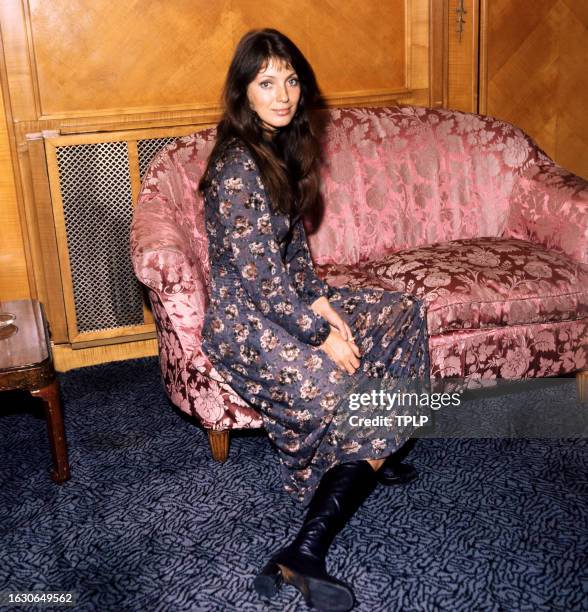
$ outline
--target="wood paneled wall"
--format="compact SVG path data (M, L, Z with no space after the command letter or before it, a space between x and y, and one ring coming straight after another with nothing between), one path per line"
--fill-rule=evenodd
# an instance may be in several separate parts
M13 158L5 112L0 115L0 211L2 220L0 224L0 300L9 300L25 298L30 296L25 253L21 225L21 220L17 203L17 199L13 168ZM2 89L0 89L0 111L5 109Z
M390 0L379 2L343 2L303 0L295 2L247 0L183 1L148 3L114 3L110 0L85 1L83 16L72 0L30 0L30 25L34 42L34 55L37 74L39 110L44 117L70 117L81 114L116 113L121 109L193 110L217 108L219 94L233 50L242 33L258 27L276 27L291 37L316 68L324 91L330 96L362 95L406 93L405 0ZM72 49L79 49L84 59L82 63Z
M536 0L532 2L514 2L510 0L482 0L483 46L480 111L514 123L527 132L556 162L584 178L588 178L588 0Z
M333 105L377 105L397 102L429 105L430 0L383 0L379 2L352 0L344 2L305 0L286 3L276 0L171 0L164 2L114 2L107 0L3 0L0 4L1 51L0 64L7 122L0 126L0 162L4 180L0 185L0 210L6 223L1 227L2 257L10 265L0 267L0 299L34 296L48 302L52 327L61 338L67 331L63 301L56 296L59 271L54 250L55 234L46 213L51 201L42 142L47 132L65 134L151 128L210 125L218 119L220 91L235 44L248 29L273 26L291 36L312 63L327 102ZM67 367L108 360L110 355L120 358L135 356L129 343L120 347L114 346L75 351L79 358L66 354L65 343L55 353ZM153 342L136 343L138 351L154 352ZM17 171L12 181L12 165Z
M63 131L125 123L185 122L186 118L210 121L218 115L220 91L235 44L248 29L264 26L276 27L290 36L301 48L315 68L327 100L333 103L389 103L398 99L428 102L428 2L424 0L388 0L376 3L355 0L347 2L301 0L295 3L267 0L262 5L256 0L176 0L158 3L114 3L109 0L80 1L66 0L6 0L0 7L3 28L10 30L3 43L15 122L43 121Z

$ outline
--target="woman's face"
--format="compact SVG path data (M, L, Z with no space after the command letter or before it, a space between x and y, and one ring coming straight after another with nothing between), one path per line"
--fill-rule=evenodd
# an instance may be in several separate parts
M290 65L270 59L267 66L263 67L252 82L247 86L247 96L251 109L255 111L261 120L264 127L272 131L278 128L287 126L293 118L297 108L300 97L300 85L296 73Z

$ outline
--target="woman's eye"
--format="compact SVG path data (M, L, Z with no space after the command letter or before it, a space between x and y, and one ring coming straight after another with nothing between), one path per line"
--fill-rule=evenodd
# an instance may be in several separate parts
M299 84L299 80L296 78L291 78L289 82L291 86L297 86Z
M263 81L265 82L261 82L260 85L263 88L268 88L271 84L271 82L267 81Z

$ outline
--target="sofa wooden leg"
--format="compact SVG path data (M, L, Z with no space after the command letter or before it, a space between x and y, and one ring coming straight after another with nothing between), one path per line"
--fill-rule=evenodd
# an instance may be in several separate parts
M580 402L588 402L588 370L584 370L577 373L576 377L578 396Z
M228 456L229 444L229 429L217 431L213 430L208 430L208 439L213 459L222 463L225 462Z

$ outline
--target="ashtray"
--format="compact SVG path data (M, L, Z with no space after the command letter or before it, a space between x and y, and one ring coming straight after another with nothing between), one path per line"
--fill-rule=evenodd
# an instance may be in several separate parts
M16 319L16 315L11 313L0 313L0 329L7 327L13 324Z

